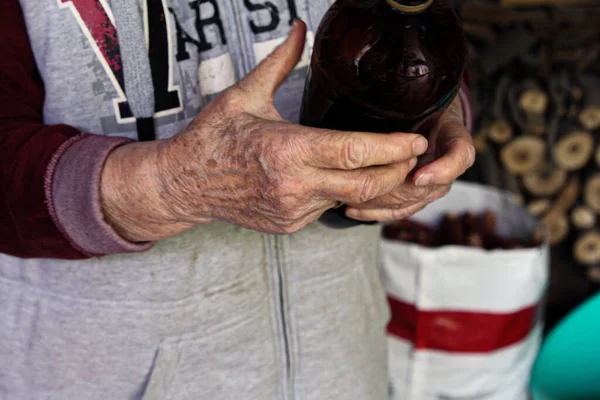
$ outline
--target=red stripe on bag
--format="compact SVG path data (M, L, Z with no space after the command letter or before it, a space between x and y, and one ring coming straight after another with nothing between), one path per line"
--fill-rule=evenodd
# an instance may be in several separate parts
M388 296L392 316L388 328L389 334L402 338L413 343L416 349L424 349L464 353L482 353L495 351L517 343L525 339L536 325L536 306L532 306L513 313L503 314L497 314L478 312L448 311L429 311L416 310L415 306Z
M390 334L414 343L415 337L417 314L416 308L413 305L388 297L391 311L391 319L388 325L387 329Z

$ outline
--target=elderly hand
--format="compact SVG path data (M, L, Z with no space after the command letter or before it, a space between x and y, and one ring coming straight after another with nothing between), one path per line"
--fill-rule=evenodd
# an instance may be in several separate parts
M298 21L285 42L252 72L208 105L185 130L169 140L130 144L117 148L109 157L102 173L101 200L105 217L121 236L132 241L158 240L174 235L199 224L224 221L246 228L268 233L282 234L295 232L317 219L326 210L338 203L364 203L391 192L399 181L404 181L417 162L417 157L426 151L427 142L422 136L413 134L389 134L332 131L301 126L282 119L273 103L273 95L295 66L304 49L306 26Z
M446 195L450 189L453 182L469 168L473 165L475 158L475 152L470 134L465 127L463 119L463 112L461 100L457 97L441 118L430 134L428 152L419 160L419 165L412 178L400 184L393 192L363 203L349 205L346 210L346 215L351 218L364 221L376 221L385 222L408 218L434 201Z

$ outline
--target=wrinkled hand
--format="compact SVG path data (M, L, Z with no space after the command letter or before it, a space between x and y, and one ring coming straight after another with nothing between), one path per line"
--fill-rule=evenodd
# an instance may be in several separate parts
M473 165L475 158L475 151L470 133L466 130L463 119L463 111L460 99L457 97L430 133L429 140L429 147L426 154L420 158L418 167L411 179L401 184L392 192L361 204L353 204L347 208L346 213L349 217L359 220L384 222L405 219L422 209L432 202L446 195L450 189L453 182L469 168Z
M406 178L417 163L417 157L427 150L427 142L421 135L407 134L382 135L373 133L343 132L305 127L283 120L273 104L273 95L295 66L304 49L306 26L297 21L287 40L252 72L208 105L183 132L164 142L153 159L157 172L130 174L128 182L140 175L142 181L149 178L153 184L135 194L126 184L111 190L111 183L102 186L103 209L108 220L123 237L134 241L162 239L202 223L226 221L239 226L263 232L281 234L295 232L319 218L323 212L339 203L364 203L389 193ZM123 174L123 165L138 146L140 150L150 145L137 143L119 148L109 158L103 178L110 179L115 174ZM139 205L150 204L148 212Z

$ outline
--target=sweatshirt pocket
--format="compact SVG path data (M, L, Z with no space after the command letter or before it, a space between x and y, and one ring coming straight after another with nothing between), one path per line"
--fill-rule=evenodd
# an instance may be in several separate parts
M272 334L272 328L268 320L263 319L257 320L255 315L250 315L227 327L223 328L211 335L204 335L200 332L164 339L160 345L140 400L223 400L241 398L248 400L273 400L277 398L278 383L280 370L274 347L276 339Z

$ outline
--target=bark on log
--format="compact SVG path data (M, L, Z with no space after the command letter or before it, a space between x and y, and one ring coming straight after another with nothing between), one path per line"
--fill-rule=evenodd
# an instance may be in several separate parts
M541 217L548 212L551 206L551 201L546 198L540 198L542 199L537 199L530 202L527 206L527 211L532 215L537 218Z
M565 187L556 199L551 208L548 214L566 214L573 206L576 202L578 197L579 197L581 184L578 176L572 176L569 181Z
M549 232L549 240L551 245L555 245L563 241L567 236L569 232L569 220L567 217L567 213L576 201L579 195L580 189L580 183L578 177L572 177L569 182L553 204L549 212L544 216L543 221Z
M554 246L560 243L565 240L569 232L569 221L566 215L562 213L553 213L555 214L550 214L544 218L544 223L547 229L549 237L549 241L550 245Z

